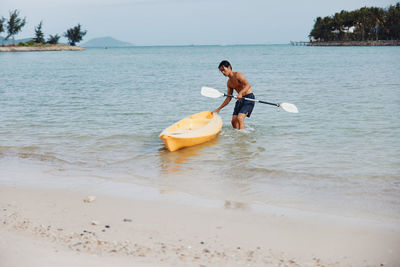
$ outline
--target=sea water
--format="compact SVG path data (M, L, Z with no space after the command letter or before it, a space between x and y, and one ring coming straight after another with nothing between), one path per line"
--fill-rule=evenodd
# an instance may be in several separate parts
M84 184L120 195L146 195L150 198L156 195L148 192L155 192L184 195L182 202L191 198L228 203L227 206L247 207L258 206L275 207L400 223L400 47L296 47L287 45L237 46L131 47L127 48L91 49L79 52L0 53L0 183L9 185L70 186L78 188ZM220 60L231 61L234 71L241 71L249 81L257 99L277 103L288 102L296 105L301 113L292 114L275 107L257 103L251 117L245 120L247 128L243 131L232 129L230 122L235 99L220 112L224 123L221 134L215 139L205 144L172 152L167 151L158 136L164 128L193 113L216 109L224 100L207 98L200 94L201 86L209 86L225 92L227 79L217 69Z

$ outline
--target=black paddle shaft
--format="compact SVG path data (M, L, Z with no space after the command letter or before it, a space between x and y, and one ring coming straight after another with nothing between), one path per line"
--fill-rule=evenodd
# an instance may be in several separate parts
M242 98L249 101L257 102L261 103L275 106L280 107L280 105L275 103L272 103L264 101L254 99L248 98ZM236 97L232 95L224 94L224 96L231 97L237 98Z

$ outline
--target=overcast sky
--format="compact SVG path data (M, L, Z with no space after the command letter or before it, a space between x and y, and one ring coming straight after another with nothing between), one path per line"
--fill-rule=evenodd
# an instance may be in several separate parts
M34 27L43 21L42 29L46 37L57 34L61 35L68 29L80 23L88 32L83 41L87 41L93 38L109 36L138 45L153 45L248 44L272 44L287 43L291 40L298 41L308 39L308 35L312 28L316 17L331 15L342 10L353 10L365 6L387 7L399 1L393 0L277 0L130 0L0 0L0 15L8 19L10 10L18 9L23 17L26 17L27 23L22 32L17 35L16 39L26 38L34 36Z

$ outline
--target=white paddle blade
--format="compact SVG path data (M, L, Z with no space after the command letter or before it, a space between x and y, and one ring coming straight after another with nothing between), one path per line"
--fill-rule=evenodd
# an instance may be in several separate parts
M224 94L213 88L203 86L201 89L201 94L204 96L212 98L217 98L223 96Z
M279 105L281 108L288 112L293 113L297 113L299 112L297 108L294 104L287 103L283 103Z

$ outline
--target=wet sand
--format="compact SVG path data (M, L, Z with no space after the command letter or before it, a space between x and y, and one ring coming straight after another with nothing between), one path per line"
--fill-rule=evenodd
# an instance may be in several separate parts
M256 212L237 203L226 202L221 208L209 208L184 204L169 200L147 201L132 198L128 199L99 195L89 198L93 192L83 190L69 191L0 186L0 266L112 266L215 266L399 266L400 230L396 225L385 225L372 222L322 216L304 216L277 212L269 213Z

